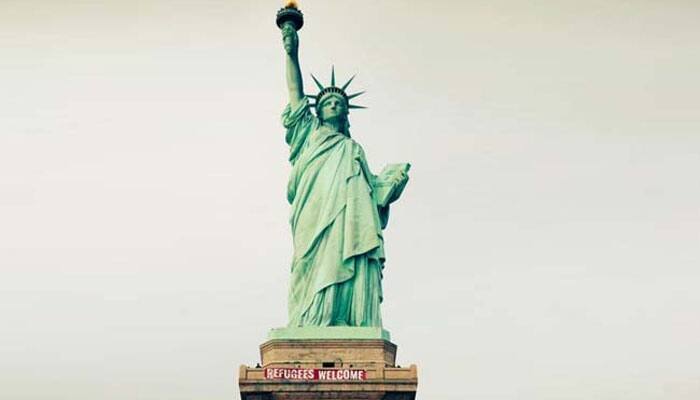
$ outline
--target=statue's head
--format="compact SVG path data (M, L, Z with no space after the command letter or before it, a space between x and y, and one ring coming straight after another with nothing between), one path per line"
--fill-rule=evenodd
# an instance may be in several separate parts
M329 123L338 127L341 132L350 137L349 129L348 112L348 106L347 101L343 95L336 93L328 93L321 97L318 101L316 108L318 118L323 122Z
M346 99L342 95L334 93L329 93L321 98L316 106L318 117L324 121L329 121L347 119L348 113L348 107Z
M316 100L315 106L317 115L320 120L326 122L333 122L334 125L342 127L342 131L349 136L349 131L348 114L350 109L355 108L366 108L361 106L353 105L349 103L351 99L360 95L365 92L348 95L345 91L354 78L354 76L345 84L341 87L337 87L335 83L335 74L333 68L331 76L331 84L325 88L312 74L313 79L320 91L317 96L308 96Z

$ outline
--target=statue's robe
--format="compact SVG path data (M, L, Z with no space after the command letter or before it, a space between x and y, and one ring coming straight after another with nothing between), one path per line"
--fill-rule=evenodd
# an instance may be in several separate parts
M381 326L380 304L382 300L381 282L384 257L382 230L388 221L389 203L397 199L406 183L406 178L401 181L386 179L371 174L362 147L348 136L322 125L310 110L306 97L295 110L288 105L281 118L286 131L286 141L289 145L292 168L288 186L288 200L291 205L291 224L294 248L289 296L289 326Z

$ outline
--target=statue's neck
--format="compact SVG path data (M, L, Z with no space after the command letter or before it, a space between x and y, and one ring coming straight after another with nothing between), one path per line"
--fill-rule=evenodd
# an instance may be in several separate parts
M323 120L322 125L327 128L338 132L344 133L343 130L342 122L337 120L332 120L330 121L324 121Z

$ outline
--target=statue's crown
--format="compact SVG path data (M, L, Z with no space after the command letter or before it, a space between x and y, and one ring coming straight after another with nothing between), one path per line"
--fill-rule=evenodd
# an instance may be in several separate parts
M321 104L324 97L330 94L337 94L343 97L347 103L348 109L363 109L367 107L350 104L350 100L363 94L364 91L348 95L345 91L356 76L352 76L342 87L337 87L336 84L334 67L332 67L330 86L324 87L312 73L311 76L320 91L317 95L310 95L306 96L316 100L312 107L316 107Z

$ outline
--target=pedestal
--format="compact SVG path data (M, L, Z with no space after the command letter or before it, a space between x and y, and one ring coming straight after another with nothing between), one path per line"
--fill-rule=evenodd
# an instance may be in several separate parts
M272 330L267 341L260 346L261 362L259 367L240 366L239 385L242 400L308 400L325 399L348 400L414 400L417 387L417 369L414 364L405 369L395 364L397 345L390 342L389 332L378 328L329 327L325 328L285 328Z

